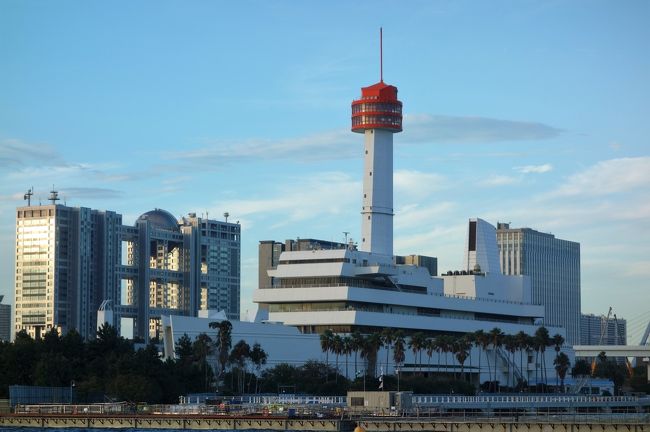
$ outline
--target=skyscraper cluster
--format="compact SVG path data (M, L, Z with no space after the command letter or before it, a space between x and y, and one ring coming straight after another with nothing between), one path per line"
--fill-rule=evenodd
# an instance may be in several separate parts
M16 332L24 330L33 337L38 337L53 328L63 333L75 328L84 338L93 337L97 328L97 312L100 307L111 310L111 323L128 336L146 340L159 337L161 314L171 314L195 316L201 308L223 310L230 319L238 319L240 306L240 225L189 215L178 220L168 212L158 209L146 213L139 217L134 226L122 225L122 215L114 212L64 206L54 203L50 205L18 207L16 217L15 315L14 328Z

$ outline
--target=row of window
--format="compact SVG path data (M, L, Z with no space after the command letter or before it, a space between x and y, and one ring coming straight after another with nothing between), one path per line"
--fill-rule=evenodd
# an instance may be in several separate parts
M354 127L364 125L370 125L379 124L400 127L402 126L402 117L394 117L379 115L375 116L371 115L363 115L365 116L353 117L352 120L352 126Z
M352 114L357 114L363 112L379 112L377 111L386 112L390 112L400 114L402 113L402 105L397 103L364 103L360 104L356 104L352 105Z

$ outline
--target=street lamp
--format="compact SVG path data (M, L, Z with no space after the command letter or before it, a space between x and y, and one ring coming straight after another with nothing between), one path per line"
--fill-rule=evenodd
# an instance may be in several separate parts
M399 366L395 368L397 376L397 392L401 391L400 390L400 370Z
M73 398L73 391L76 386L75 381L73 380L71 380L70 387L70 404L72 404Z

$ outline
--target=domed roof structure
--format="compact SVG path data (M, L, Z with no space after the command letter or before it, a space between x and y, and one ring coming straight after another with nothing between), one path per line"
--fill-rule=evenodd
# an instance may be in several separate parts
M156 208L156 209L147 212L138 217L136 224L140 221L147 221L156 228L161 229L167 230L178 231L179 229L177 220L172 214L165 210Z

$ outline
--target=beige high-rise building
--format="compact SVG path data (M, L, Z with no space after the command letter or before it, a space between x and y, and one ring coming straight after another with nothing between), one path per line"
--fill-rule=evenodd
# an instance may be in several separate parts
M502 273L506 275L526 275L530 277L532 302L544 306L545 310L544 324L564 327L566 331L566 339L569 344L580 344L581 309L580 280L580 243L559 239L552 234L544 233L528 228L512 228L506 223L497 223L497 242L499 249L499 257Z
M16 212L15 315L14 328L16 332L23 330L36 339L54 327L61 334L75 328L85 339L94 337L97 329L98 309L102 311L102 321L114 326L125 336L147 340L160 336L160 317L164 314L196 316L200 309L223 310L229 319L239 319L240 299L240 225L197 217L194 213L179 220L164 210L156 209L141 215L133 226L122 225L122 216L112 211L103 211L54 204L20 207ZM53 204L58 199L53 192Z
M63 333L73 328L86 337L95 333L97 308L105 296L105 290L115 283L114 266L119 263L119 244L115 227L121 225L121 216L113 212L92 210L88 208L75 208L55 204L51 205L19 207L16 214L15 315L14 331L26 330L31 336L36 338L53 328Z

